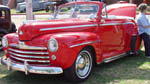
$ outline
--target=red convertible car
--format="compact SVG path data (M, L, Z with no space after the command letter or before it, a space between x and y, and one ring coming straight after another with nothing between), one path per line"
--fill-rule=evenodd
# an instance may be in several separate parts
M19 29L17 33L8 34L3 37L2 43L4 50L6 56L1 59L1 63L7 66L9 70L13 70L22 71L26 74L30 73L41 74L60 74L64 73L65 77L71 81L75 82L79 82L83 81L88 78L92 71L94 64L106 63L122 57L131 54L133 54L139 50L140 44L140 39L138 35L138 27L135 21L136 11L136 5L122 2L107 6L100 2L92 1L90 2L86 1L84 2L74 2L65 4L60 6L51 19L47 21L28 21L23 24Z

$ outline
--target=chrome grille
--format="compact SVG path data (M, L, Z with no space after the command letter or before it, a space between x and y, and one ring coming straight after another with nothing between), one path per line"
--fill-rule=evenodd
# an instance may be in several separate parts
M27 62L31 64L43 64L41 65L46 64L46 65L50 64L49 56L49 52L48 54L47 50L33 50L21 49L12 47L8 49L9 51L10 59L16 62L23 63L26 61Z
M44 61L40 60L36 60L24 59L10 55L10 57L21 61L34 62L45 62L43 63L47 62L51 62L49 61L48 61L42 60Z
M9 50L17 53L25 54L44 54L48 55L48 52L35 52L25 51L17 50L10 48L9 49ZM23 52L24 53L22 53L22 52Z

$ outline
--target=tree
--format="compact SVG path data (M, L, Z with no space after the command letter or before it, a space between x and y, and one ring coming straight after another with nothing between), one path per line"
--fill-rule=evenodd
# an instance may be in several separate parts
M33 20L34 18L34 16L32 12L32 1L30 0L26 0L26 19L29 20Z
M16 6L15 2L16 4L16 0L8 0L8 2L7 6L11 8L15 8Z
M129 0L129 3L133 3L133 0Z

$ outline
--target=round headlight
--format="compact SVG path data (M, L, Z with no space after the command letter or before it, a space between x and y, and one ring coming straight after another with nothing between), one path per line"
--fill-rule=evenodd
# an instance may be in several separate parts
M51 52L56 52L58 49L58 43L56 39L52 38L48 41L48 47Z
M3 37L2 40L2 46L5 48L9 47L8 46L8 41L6 37Z

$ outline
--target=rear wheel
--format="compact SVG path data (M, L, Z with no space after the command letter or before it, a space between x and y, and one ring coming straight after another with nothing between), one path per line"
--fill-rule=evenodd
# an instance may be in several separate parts
M12 21L11 26L11 31L9 32L13 33L17 31L16 26Z
M83 49L78 55L75 62L74 63L69 69L65 70L65 72L64 73L67 79L73 82L81 82L88 78L91 73L93 66L93 57L90 49Z

